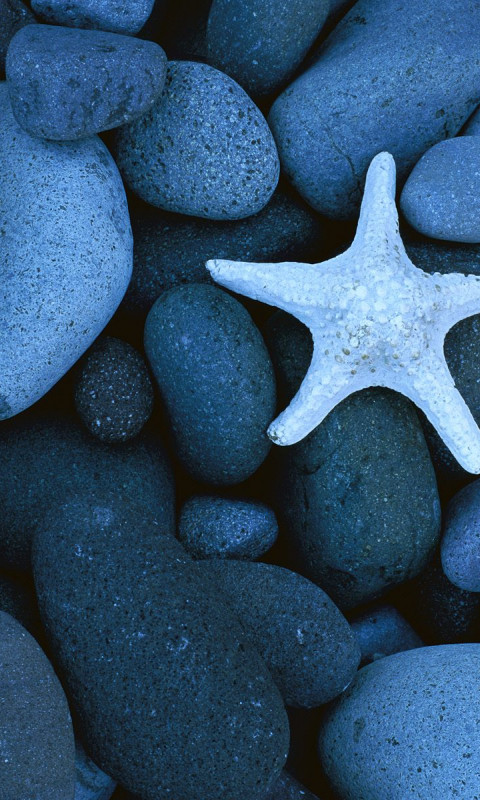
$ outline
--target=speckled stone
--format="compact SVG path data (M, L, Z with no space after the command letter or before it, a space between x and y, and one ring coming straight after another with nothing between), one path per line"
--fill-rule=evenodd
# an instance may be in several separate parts
M80 426L65 418L41 418L31 420L25 418L2 424L0 431L0 556L1 563L17 569L28 569L30 562L30 549L32 537L44 515L50 508L55 507L71 492L93 492L96 488L109 490L113 502L121 501L127 506L138 499L150 513L156 514L163 531L173 534L175 530L173 485L169 465L158 440L142 434L132 443L108 445L96 440Z
M106 325L122 299L131 276L133 246L126 199L120 175L105 145L96 136L81 142L59 144L33 138L18 126L11 111L6 83L0 86L0 217L2 221L2 247L0 253L0 281L4 287L0 300L0 318L2 322L2 345L0 355L0 420L19 413L44 395L67 371L83 353Z
M264 207L273 193L279 178L279 162L274 140L265 119L241 87L229 77L206 64L178 61L169 63L163 94L150 111L137 121L122 127L116 132L115 151L117 164L128 186L147 202L166 210L217 220L242 218L256 213Z
M88 756L79 741L76 739L75 748L75 758L76 776L74 800L109 800L115 789L116 785L115 781L98 768Z
M480 243L480 140L475 136L460 136L455 138L440 142L425 152L411 172L403 189L400 200L400 207L408 222L416 229L426 235L437 239L471 243Z
M302 259L315 261L325 245L327 235L320 218L304 204L281 190L277 190L263 210L243 220L227 221L202 220L170 213L146 205L132 210L131 217L134 240L134 257L132 278L119 310L142 321L159 295L174 285L195 282L211 282L211 277L204 264L214 254L219 257L250 261L277 261Z
M61 25L79 28L89 28L128 34L133 34L138 32L146 22L152 11L154 0L128 0L128 3L123 0L63 0L31 0L32 9L45 21Z
M350 608L379 596L388 588L412 578L422 570L431 555L440 534L440 507L435 475L418 417L412 404L400 395L385 389L373 388L352 395L337 406L317 429L301 442L283 450L280 455L276 509L285 528L285 539L293 566L324 589L341 608ZM293 318L283 314L276 317L275 327L266 338L283 392L294 395L311 354L311 339L303 326Z
M171 425L176 454L187 471L197 479L216 485L234 484L245 480L256 471L269 452L271 444L266 435L266 429L275 411L275 383L271 361L261 335L244 307L224 291L208 285L191 284L174 288L161 295L148 315L145 327L145 350L161 393Z
M213 0L209 15L207 33L208 61L214 66L231 76L252 95L261 95L270 93L287 81L301 63L320 31L328 15L329 0Z
M480 481L477 480L465 487L450 500L445 514L443 534L441 544L441 558L443 569L447 577L453 584L461 589L471 592L480 592Z
M435 800L440 797L450 800L479 797L480 752L477 745L480 644L466 644L424 648L395 654L364 667L342 697L334 703L321 727L319 745L321 762L340 800L355 800L387 797L391 800Z
M5 76L5 59L9 44L14 35L25 25L35 23L35 18L28 7L20 0L0 0L0 80L3 80Z
M125 441L137 435L151 415L154 398L153 388L144 359L129 343L112 337L102 337L95 344L79 365L75 386L75 406L82 421L90 432L103 442L116 442Z
M281 698L258 653L246 643L238 623L227 610L218 590L200 577L196 565L173 536L160 535L144 505L105 504L101 493L85 492L54 509L35 538L33 564L39 605L59 670L78 721L79 734L96 764L129 790L148 800L164 797L212 800L227 796L230 800L262 800L283 766L288 746L288 725Z
M361 666L394 653L424 646L422 640L407 621L393 605L379 605L356 616L350 623L361 650Z
M426 148L458 131L480 101L480 65L476 32L480 25L480 8L474 0L465 0L452 18L450 0L405 0L386 0L379 5L377 0L359 0L336 27L321 49L314 64L288 87L274 103L269 116L269 121L276 140L283 169L300 193L319 211L334 218L354 218L358 212L366 170L375 154L386 150L393 155L402 181Z
M165 52L155 43L107 32L78 30L47 25L28 25L20 30L11 41L6 60L6 70L10 99L16 120L30 135L61 141L81 139L132 121L150 110L162 90L165 81L167 62Z
M286 771L283 771L272 789L265 798L265 800L320 800L316 796L307 789L298 781Z
M201 573L212 577L226 597L228 605L241 621L247 637L263 658L287 705L308 708L327 703L342 692L355 675L360 659L359 647L348 623L327 595L319 588L305 578L287 569L272 564L210 560L199 563Z
M0 702L2 709L0 720L0 788L2 800L72 800L75 778L73 729L68 706L62 687L45 655L35 640L14 618L0 610Z
M190 497L185 503L180 511L177 534L180 541L194 559L213 558L227 558L253 560L260 558L273 546L278 534L278 524L273 510L265 504L257 501L204 495Z

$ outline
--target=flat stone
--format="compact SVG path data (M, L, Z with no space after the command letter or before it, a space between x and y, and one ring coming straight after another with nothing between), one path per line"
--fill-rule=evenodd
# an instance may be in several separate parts
M215 287L201 284L174 287L161 295L148 315L145 327L145 351L161 394L170 423L176 455L189 473L199 480L215 485L227 485L241 482L253 474L265 459L271 447L265 431L275 411L275 384L272 364L261 335L244 307L227 293Z
M338 796L343 800L358 800L362 798L388 798L392 800L435 800L440 797L450 800L478 796L480 755L477 745L478 713L478 674L480 666L480 644L465 644L421 648L388 656L361 669L347 691L333 704L321 726L319 741L319 752L322 765Z
M185 548L194 559L213 558L227 558L253 560L260 558L273 546L278 534L278 525L275 514L269 506L257 501L204 495L189 497L180 511L177 535Z
M20 0L0 0L0 80L3 80L5 76L5 60L9 44L16 32L25 25L35 23L35 17L27 6Z
M6 71L10 98L15 118L22 128L33 136L62 141L81 139L132 121L149 111L162 91L165 80L167 59L163 50L155 43L107 32L79 30L47 25L30 25L21 29L11 41L6 59Z
M120 128L115 136L115 157L120 170L128 186L144 200L163 209L210 219L238 219L254 214L265 206L277 185L279 174L279 162L274 140L264 117L241 87L229 77L205 63L169 62L163 94L150 111L137 121Z
M56 24L79 28L89 28L128 34L137 33L145 23L152 12L154 0L129 0L128 4L120 0L102 0L99 4L98 0L31 0L32 9L44 20Z
M283 767L288 746L288 724L282 700L259 654L250 646L215 585L201 579L196 565L173 536L160 533L145 504L104 501L103 492L84 490L52 510L35 539L33 566L39 605L59 671L78 722L79 734L95 764L127 789L147 800L163 797L217 800L220 796L235 800L262 800Z
M124 295L132 270L132 237L124 188L116 166L105 145L96 136L84 141L63 144L43 141L32 137L18 126L11 111L6 83L0 89L0 217L2 221L2 245L0 260L2 343L0 358L0 419L8 418L24 410L45 394L71 367L96 338L112 316Z
M10 615L0 611L0 698L2 709L0 724L0 776L2 800L73 800L75 774L73 729L67 701L60 683L50 663L33 637Z
M471 592L480 592L480 482L476 480L458 492L449 502L445 514L441 547L441 557L443 569L447 577L453 584L461 589Z
M394 653L416 648L423 646L423 641L407 621L393 605L378 605L356 616L351 621L351 626L361 650L361 666Z
M359 0L335 28L322 47L314 64L288 87L273 104L269 120L277 145L283 170L303 197L315 208L327 216L340 219L353 218L357 216L366 171L373 157L383 150L394 155L400 180L404 179L420 156L433 144L457 133L480 101L480 66L476 33L480 25L480 7L472 0L463 3L452 24L450 0L409 0L400 5L397 0L385 0L380 7L376 0Z
M261 95L270 93L287 81L301 63L320 31L327 17L329 9L329 0L291 0L287 3L283 0L213 0L208 18L207 37L208 59L209 63L231 76L252 95Z

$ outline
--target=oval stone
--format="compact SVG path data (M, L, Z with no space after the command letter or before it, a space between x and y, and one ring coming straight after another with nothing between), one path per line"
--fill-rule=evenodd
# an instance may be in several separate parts
M243 305L222 290L209 285L192 284L174 288L162 294L149 313L145 327L145 349L169 417L176 453L186 470L197 479L216 485L240 483L255 472L267 455L272 445L265 432L275 413L275 384L272 364L262 337Z
M31 797L37 800L73 800L75 777L75 750L72 723L66 698L55 672L35 639L10 615L0 611L0 703L2 710L0 720L0 791L2 800L26 800Z
M31 0L32 9L44 20L55 24L81 28L98 29L120 33L131 34L138 33L152 12L154 0L128 0L128 3L120 0L67 0Z
M241 87L226 75L205 63L169 62L164 91L151 110L137 121L121 127L116 133L115 143L116 162L128 186L147 202L166 210L217 220L243 218L260 211L271 197L279 179L279 162L274 140L264 117Z
M249 646L235 617L229 613L218 589L201 578L196 565L173 536L160 534L144 504L105 504L101 491L80 493L51 512L35 539L33 565L40 610L57 664L78 722L79 733L96 765L143 800L156 800L160 797L218 800L219 796L235 800L262 800L282 769L288 746L288 724L282 700L259 654Z
M107 32L78 30L46 25L28 25L20 30L11 41L7 55L6 70L10 98L16 121L31 135L59 141L76 140L122 125L135 119L149 110L162 90L165 80L167 59L164 51L155 43Z
M231 560L225 561L210 560L199 563L200 574L211 576L225 595L227 604L240 620L247 638L263 658L287 705L308 708L327 703L342 692L355 675L360 659L360 651L354 635L347 621L327 595L318 587L305 578L287 569L275 565Z
M446 511L441 546L441 559L444 572L447 577L453 584L461 589L472 592L480 592L480 480L475 480L456 494L449 503Z
M3 288L0 298L0 318L2 322L2 344L0 352L0 421L24 410L45 394L72 366L104 328L122 299L131 276L133 247L126 197L121 179L112 157L101 140L94 136L84 141L63 144L43 141L32 137L21 129L12 114L6 84L0 85L0 217L2 246L0 252L0 282Z
M480 752L478 747L480 644L453 645L422 648L392 655L362 668L349 688L333 705L320 729L319 751L322 764L340 800L358 800L362 798L388 798L392 800L435 800L440 797L450 800L477 797L479 788Z
M456 134L480 101L480 68L477 33L480 26L480 6L473 0L467 0L459 6L453 25L451 0L407 0L401 3L397 0L359 0L340 22L321 48L313 65L292 83L273 104L269 120L279 151L282 167L300 194L325 215L339 219L354 218L358 213L366 171L373 157L381 151L388 151L395 157L400 182L405 178L422 153L436 142Z

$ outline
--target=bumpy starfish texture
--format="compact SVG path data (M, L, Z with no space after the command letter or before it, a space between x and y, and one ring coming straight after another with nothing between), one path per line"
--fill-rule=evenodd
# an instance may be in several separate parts
M337 257L319 264L294 263L260 264L222 260L207 261L207 268L218 283L236 292L283 309L308 326L312 332L314 348L311 364L300 389L288 407L269 425L268 434L276 444L287 445L300 441L319 425L332 409L351 393L372 386L388 387L407 396L422 410L461 465L471 473L480 473L480 432L448 369L443 350L444 338L449 329L462 319L480 312L480 278L474 275L425 273L410 262L400 237L395 199L395 164L391 154L384 152L374 158L368 170L359 220L354 240L349 249Z

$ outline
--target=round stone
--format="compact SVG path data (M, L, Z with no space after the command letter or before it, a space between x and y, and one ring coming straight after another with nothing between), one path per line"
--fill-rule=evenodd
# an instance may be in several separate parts
M441 558L443 569L447 577L453 584L461 589L472 592L480 592L480 481L476 480L458 492L449 503L446 511L441 546Z
M32 9L45 21L60 25L82 28L89 28L128 34L138 33L152 12L154 0L128 0L128 3L120 0L68 0L31 0Z
M354 617L350 624L361 649L361 666L391 654L423 646L422 640L403 616L392 605L379 605Z
M116 162L128 186L146 201L163 209L210 219L225 220L243 218L260 211L269 200L277 184L279 175L279 161L274 141L266 120L241 87L226 75L205 63L169 62L164 91L151 110L137 121L122 127L116 132L115 145Z
M151 415L154 398L153 388L145 362L139 353L128 343L112 337L103 337L97 341L93 347L80 363L77 374L75 388L75 406L82 421L90 432L103 442L118 442L130 439L137 435Z

